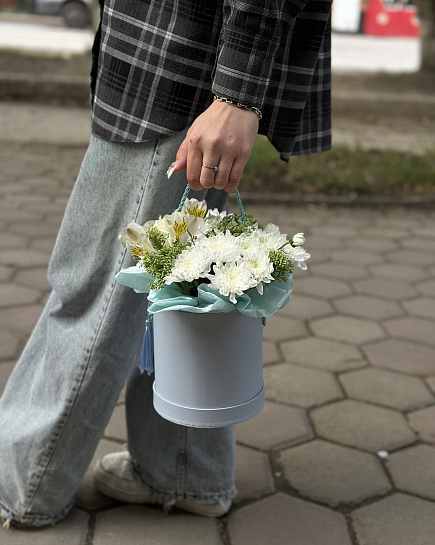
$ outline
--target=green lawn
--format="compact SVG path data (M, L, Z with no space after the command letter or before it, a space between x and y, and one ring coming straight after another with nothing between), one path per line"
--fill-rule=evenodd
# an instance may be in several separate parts
M242 177L241 190L245 192L276 192L302 194L353 195L383 195L424 194L435 193L435 150L420 156L392 151L369 151L361 149L354 150L343 146L336 146L328 152L292 157L289 164L280 160L277 152L264 137L258 137L253 152Z

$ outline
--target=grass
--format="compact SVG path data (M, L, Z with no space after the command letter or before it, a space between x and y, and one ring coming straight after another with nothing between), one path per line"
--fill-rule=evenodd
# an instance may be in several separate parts
M435 194L435 150L419 155L389 151L375 151L336 146L329 151L308 156L293 156L288 164L280 160L277 152L264 137L259 137L243 174L241 189L246 192L266 192L273 191L277 193L342 195L348 196L363 195L375 195L398 196L405 194L421 195L426 194Z

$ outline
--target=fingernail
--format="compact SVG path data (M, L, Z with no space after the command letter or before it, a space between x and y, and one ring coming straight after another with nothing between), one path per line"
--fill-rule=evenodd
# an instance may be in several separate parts
M174 171L178 165L178 161L176 161L172 163L168 169L166 175L167 173L167 177L169 180Z

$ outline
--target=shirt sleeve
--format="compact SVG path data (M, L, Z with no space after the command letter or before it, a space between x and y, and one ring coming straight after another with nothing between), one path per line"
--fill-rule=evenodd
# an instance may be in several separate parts
M275 55L284 29L288 28L288 25L311 0L255 0L249 1L223 0L223 26L221 31L216 64L213 77L212 90L215 95L235 101L250 107L255 107L261 110L267 89Z

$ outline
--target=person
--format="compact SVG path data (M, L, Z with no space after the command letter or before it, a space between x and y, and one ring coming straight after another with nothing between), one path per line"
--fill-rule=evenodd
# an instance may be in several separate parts
M287 162L291 155L326 150L330 145L330 0L256 0L241 2L230 0L106 0L101 4L102 20L94 42L91 87L92 136L60 229L47 272L53 292L10 378L0 403L0 510L3 523L40 526L55 523L66 516L128 375L126 394L128 450L103 457L95 471L96 485L105 493L122 501L171 505L200 515L217 517L228 511L235 493L233 469L235 444L233 427L210 429L186 428L164 420L152 409L152 379L135 368L140 354L146 319L146 298L115 282L115 273L132 263L117 235L130 220L142 224L177 208L187 180L192 190L191 196L206 200L210 208L226 209L228 193L235 192L258 133L265 134Z

